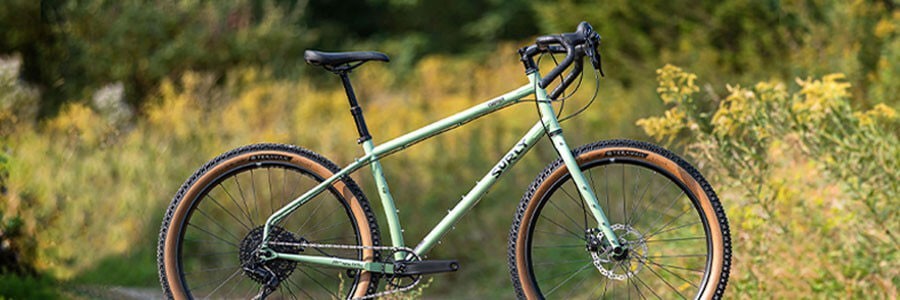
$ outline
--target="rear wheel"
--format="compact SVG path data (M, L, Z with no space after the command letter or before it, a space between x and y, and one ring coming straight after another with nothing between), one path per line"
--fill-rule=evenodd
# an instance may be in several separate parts
M522 200L510 234L510 266L514 284L520 298L539 299L545 298L614 299L624 298L703 299L720 299L726 286L730 264L730 238L726 216L713 190L701 175L685 161L666 150L647 143L624 140L613 140L586 145L573 151L577 160L598 198L620 243L626 247L625 253L614 253L581 198L564 164L558 160L540 174Z
M158 253L160 279L167 297L180 299L201 298L251 298L257 295L270 274L250 271L247 266L255 266L255 270L270 270L280 281L271 297L287 299L300 298L339 298L358 297L373 293L377 287L376 276L368 272L324 267L277 259L262 263L258 261L255 251L261 243L263 227L267 218L280 208L338 171L337 165L310 151L289 145L259 144L235 149L212 160L199 170L181 187L167 212L161 228ZM365 246L379 246L377 225L368 203L355 183L348 177L338 181L271 228L271 241L289 243L309 242L314 243ZM272 249L281 252L288 252L373 261L378 258L374 250L346 249L301 249L295 246L270 244Z

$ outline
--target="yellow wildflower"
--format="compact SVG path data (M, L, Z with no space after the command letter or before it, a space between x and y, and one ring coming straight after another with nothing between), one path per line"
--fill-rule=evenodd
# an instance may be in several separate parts
M663 101L667 104L674 103L678 104L689 97L694 93L698 92L699 88L695 83L697 76L691 73L684 72L681 68L668 64L657 70L657 78L659 86L657 91Z
M797 82L801 87L800 92L795 95L793 104L791 108L793 112L801 122L818 121L834 111L837 106L844 102L843 99L849 96L849 89L851 85L848 83L840 81L845 78L844 74L837 73L824 76L821 80L808 79L804 80L798 78Z
M645 132L650 136L658 140L668 139L670 141L683 129L686 127L685 117L686 117L685 113L676 108L672 108L667 110L662 117L651 117L638 120L636 124L644 129Z
M882 103L879 103L870 110L865 112L857 112L853 115L858 118L861 125L865 126L874 124L875 120L879 120L892 121L898 119L898 113L892 108Z
M713 132L720 136L735 134L744 123L751 119L755 111L751 101L757 101L756 95L750 90L736 86L727 85L726 88L730 93L720 104L719 108L713 116L711 123L714 127Z

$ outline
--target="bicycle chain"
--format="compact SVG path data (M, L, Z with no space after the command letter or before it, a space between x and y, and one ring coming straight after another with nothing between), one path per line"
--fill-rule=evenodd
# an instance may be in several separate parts
M336 249L349 250L364 250L387 251L397 252L402 251L414 254L414 249L407 247L383 246L368 246L352 245L330 244L323 244L304 242L297 243L269 241L268 245L296 246L314 248ZM402 287L356 298L352 298L352 300L358 300L371 299L384 296L391 294L404 292L413 289L420 281L421 277L420 277L407 287Z

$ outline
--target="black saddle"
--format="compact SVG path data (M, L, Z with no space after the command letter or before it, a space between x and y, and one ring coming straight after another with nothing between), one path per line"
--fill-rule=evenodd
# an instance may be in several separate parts
M329 70L340 69L343 65L348 65L355 62L360 62L356 65L346 67L353 68L367 61L381 61L388 62L389 58L386 54L372 51L346 52L326 52L311 50L306 50L304 55L305 60L310 64L324 67Z

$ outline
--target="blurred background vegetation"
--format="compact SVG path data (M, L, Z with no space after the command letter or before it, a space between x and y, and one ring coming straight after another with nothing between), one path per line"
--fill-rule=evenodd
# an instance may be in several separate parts
M618 137L655 140L672 147L697 164L717 188L732 223L735 261L728 292L734 298L897 298L900 280L897 245L900 165L898 111L900 104L900 5L895 1L779 1L775 0L677 1L425 1L411 0L309 1L271 0L205 1L5 0L0 7L0 298L80 297L77 287L95 285L157 287L155 256L156 235L163 210L180 184L203 162L235 146L261 141L294 143L324 154L341 165L360 155L344 94L335 77L303 63L302 50L379 50L392 56L389 64L369 63L351 76L378 143L527 82L514 51L538 35L572 31L579 21L588 20L603 37L604 77L597 102L584 114L563 124L571 145ZM419 212L441 212L450 207L464 190L530 126L535 108L522 104L384 160L409 241L421 238L436 217ZM512 297L506 263L506 237L515 206L527 185L555 154L547 147L538 147L430 255L461 260L462 272L438 276L423 296ZM586 103L595 88L588 77L584 86L569 102L567 111ZM370 191L373 182L361 172L354 176Z

